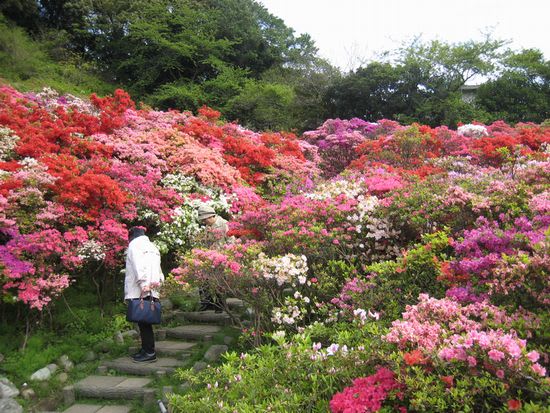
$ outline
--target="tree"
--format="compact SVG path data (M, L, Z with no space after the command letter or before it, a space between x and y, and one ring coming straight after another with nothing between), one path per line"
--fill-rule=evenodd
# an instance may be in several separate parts
M505 69L500 76L481 85L477 93L476 103L482 108L491 113L494 119L503 119L512 123L529 121L539 123L550 118L550 61L545 61L541 51L534 49L528 49L512 54L505 62Z
M289 86L281 84L273 84L255 81L249 81L240 94L229 101L226 107L226 114L228 118L236 120L244 126L258 130L290 130L295 124L291 110L291 106L295 98L295 94L293 88Z
M482 41L469 41L457 43L446 43L435 40L427 43L422 42L418 39L397 51L397 63L405 68L413 68L418 74L418 89L423 91L423 99L418 104L413 112L412 119L432 125L445 124L455 127L458 122L468 122L474 120L479 120L487 115L474 106L461 100L461 87L469 81L479 80L494 73L503 59L510 53L502 48L508 43L502 40L494 40L488 33Z
M365 67L361 67L336 81L327 91L325 95L325 104L330 117L350 118L357 117L371 121L375 121L382 118L394 118L411 115L411 109L415 107L418 100L422 97L423 93L418 87L418 81L412 67L395 66L386 62L372 62Z
M433 126L443 124L454 126L459 122L487 119L487 115L484 110L462 100L460 88L467 82L493 73L508 52L500 50L506 43L500 40L492 40L488 35L482 42L471 41L453 44L436 41L425 43L418 39L392 53L388 53L379 61L374 61L339 79L325 93L325 103L330 116L347 118L358 117L372 121L382 118L392 118L406 123L415 121L428 124Z
M4 0L0 5L0 13L13 22L31 32L36 32L40 25L40 18L38 4L33 0Z

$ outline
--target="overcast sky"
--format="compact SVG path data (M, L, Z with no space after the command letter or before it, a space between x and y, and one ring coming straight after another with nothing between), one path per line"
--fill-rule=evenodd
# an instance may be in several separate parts
M537 48L543 51L546 59L550 59L550 0L360 0L258 0L273 14L281 18L298 33L309 33L315 41L321 56L326 58L333 64L345 70L357 67L361 62L374 57L382 51L395 49L404 42L420 34L424 40L436 39L448 42L458 42L472 39L481 40L483 31L492 30L494 38L511 40L511 48Z

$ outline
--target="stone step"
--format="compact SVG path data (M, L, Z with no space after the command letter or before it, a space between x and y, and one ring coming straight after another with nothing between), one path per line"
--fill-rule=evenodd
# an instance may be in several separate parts
M136 363L128 356L103 362L102 365L109 369L112 369L118 372L122 373L145 376L159 374L158 372L162 372L168 374L173 373L175 369L184 366L184 361L173 358L158 357L157 361L149 363Z
M206 324L203 325L199 324L194 324L192 325L188 325L171 328L166 330L166 334L168 337L181 339L202 340L207 341L211 339L213 335L220 331L221 327L216 325Z
M196 345L196 343L187 342L179 341L165 340L155 341L155 351L157 355L166 356L179 356L185 353L191 352ZM129 354L134 354L139 351L140 347L136 346L129 347Z
M225 326L230 325L232 321L229 315L225 312L217 313L213 310L206 311L186 312L181 312L177 317L178 320L183 321L217 324Z
M65 387L63 391L66 404L70 404L71 398L74 403L75 397L97 398L110 399L142 399L144 404L150 404L154 402L155 398L155 390L147 387L153 380L150 378L140 378L121 376L103 376L91 375L76 383L72 386Z
M79 404L74 404L62 413L129 413L131 409L131 406L115 405L101 405Z
M226 298L226 303L229 308L235 310L242 310L245 306L244 307L244 303L241 299L235 298Z

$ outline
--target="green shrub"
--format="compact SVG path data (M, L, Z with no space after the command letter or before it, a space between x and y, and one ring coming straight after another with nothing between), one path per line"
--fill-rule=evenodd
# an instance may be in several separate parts
M351 383L351 379L371 373L378 358L375 354L380 347L379 343L366 341L365 332L356 337L360 341L350 340L351 335L361 330L352 327L346 335L343 330L338 333L342 336L342 346L345 342L350 348L346 351L337 351L334 355L324 356L312 349L313 342L308 334L295 336L292 342L285 342L284 338L278 338L278 345L273 344L260 346L248 354L240 356L236 353L226 353L224 364L203 371L197 374L192 370L180 370L176 373L179 378L190 383L191 387L187 394L170 396L170 404L173 412L257 412L326 412L332 395ZM351 348L353 342L364 342L364 348Z
M372 309L383 312L384 319L391 320L399 317L407 304L412 304L416 302L420 293L426 293L433 297L439 298L444 296L445 290L444 285L438 281L438 277L441 273L441 262L448 259L452 250L449 244L449 239L447 231L439 231L435 233L422 235L422 242L405 251L403 256L394 261L386 261L370 265L366 269L372 276L369 282L375 285L363 293L357 299L356 308Z

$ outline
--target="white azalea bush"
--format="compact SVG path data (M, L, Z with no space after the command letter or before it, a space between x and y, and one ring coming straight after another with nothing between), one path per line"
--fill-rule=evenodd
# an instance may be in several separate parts
M14 149L16 145L20 138L16 135L14 131L9 128L5 127L0 127L0 161L6 161L12 158L14 154Z
M185 249L189 249L192 245L194 237L201 232L201 227L199 223L197 210L202 203L212 207L220 215L229 214L233 197L226 194L218 188L210 188L199 183L192 177L186 176L182 174L169 174L162 180L163 186L173 189L184 199L183 204L173 210L171 221L161 223L159 232L155 241L161 252L164 253L170 250L181 251Z
M468 124L460 126L457 130L457 133L462 136L478 138L489 135L486 127L482 125Z

